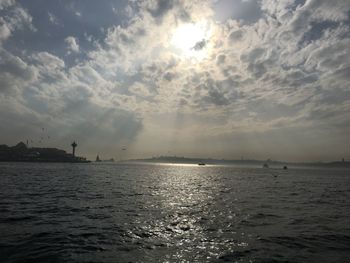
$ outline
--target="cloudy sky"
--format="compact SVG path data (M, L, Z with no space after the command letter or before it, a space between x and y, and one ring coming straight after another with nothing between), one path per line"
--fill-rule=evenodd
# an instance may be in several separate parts
M54 0L0 0L0 144L14 144L28 139L32 146L55 147L70 150L69 144L75 139L78 143L78 154L93 158L98 154L104 158L134 158L169 155L227 158L251 158L302 161L331 160L350 157L350 4L348 0L168 0Z

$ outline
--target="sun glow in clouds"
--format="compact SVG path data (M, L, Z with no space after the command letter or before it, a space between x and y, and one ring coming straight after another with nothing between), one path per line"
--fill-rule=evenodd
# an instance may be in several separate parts
M203 22L199 23L184 24L176 28L172 36L171 43L175 48L181 52L181 55L188 57L193 57L199 59L205 58L208 54L208 41L211 35L211 31L207 23Z

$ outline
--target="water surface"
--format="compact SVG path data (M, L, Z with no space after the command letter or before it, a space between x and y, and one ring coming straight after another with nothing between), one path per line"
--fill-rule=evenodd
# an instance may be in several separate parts
M0 163L0 248L1 262L350 262L350 171L333 169L307 169L297 168L286 170L222 166L123 164L62 164Z

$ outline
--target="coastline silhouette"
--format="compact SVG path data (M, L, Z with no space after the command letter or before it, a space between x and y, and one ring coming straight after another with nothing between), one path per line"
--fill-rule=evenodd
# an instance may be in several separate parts
M57 162L80 163L86 163L91 162L84 157L80 157L75 155L75 150L78 145L75 141L71 144L72 148L72 152L71 154L61 149L55 148L28 147L24 142L20 142L14 146L0 145L0 161L15 162Z

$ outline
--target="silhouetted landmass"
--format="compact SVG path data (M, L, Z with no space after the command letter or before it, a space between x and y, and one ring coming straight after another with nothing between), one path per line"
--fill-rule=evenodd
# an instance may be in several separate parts
M265 160L244 159L236 160L219 159L207 158L192 158L172 156L160 156L146 159L128 160L129 161L155 162L162 163L172 163L195 164L203 163L208 164L226 164L245 165L249 165L260 166L262 167L267 164L271 167L279 167L284 168L284 167L288 168L288 166L300 166L331 167L346 168L350 168L350 162L346 161L324 162L301 162L297 163L269 160L271 159Z
M350 162L346 161L337 161L333 162L321 163L317 163L315 164L319 166L334 167L343 167L350 168Z
M70 154L63 150L55 148L41 148L35 147L29 148L25 143L21 142L16 145L11 147L6 145L0 145L0 161L13 162L62 162L79 163L83 163L90 162L86 158L74 156L73 154Z
M195 164L202 164L200 163L209 164L232 164L253 165L260 165L260 166L267 162L270 164L274 164L279 165L286 164L286 162L282 162L269 160L263 160L265 161L259 160L251 160L247 159L241 160L229 160L225 159L203 158L189 158L185 157L169 156L161 156L157 157L154 157L146 159L129 160L132 161L152 162L167 163L174 163Z

